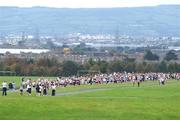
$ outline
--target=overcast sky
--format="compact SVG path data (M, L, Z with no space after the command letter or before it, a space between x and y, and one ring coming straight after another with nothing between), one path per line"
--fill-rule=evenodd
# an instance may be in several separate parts
M154 6L164 4L180 4L180 0L0 0L0 6L15 6L24 7L41 6L54 7L63 8L61 7L70 8L88 8L111 7L129 7L146 6Z

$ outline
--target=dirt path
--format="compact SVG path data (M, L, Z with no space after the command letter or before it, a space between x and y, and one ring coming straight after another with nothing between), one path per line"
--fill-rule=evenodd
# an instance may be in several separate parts
M76 91L68 92L61 93L57 93L56 96L63 96L74 95L84 93L93 92L100 91L111 90L111 88L94 88L90 89L81 89Z

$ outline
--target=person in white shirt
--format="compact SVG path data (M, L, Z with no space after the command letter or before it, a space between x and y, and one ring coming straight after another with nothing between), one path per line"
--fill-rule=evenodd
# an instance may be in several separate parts
M27 86L27 91L29 97L31 94L31 85L30 82Z
M41 97L43 89L43 88L41 84L39 86L39 91Z
M5 80L2 84L2 96L6 96L7 94L7 84Z
M16 85L14 81L12 82L13 90L17 89L16 88Z

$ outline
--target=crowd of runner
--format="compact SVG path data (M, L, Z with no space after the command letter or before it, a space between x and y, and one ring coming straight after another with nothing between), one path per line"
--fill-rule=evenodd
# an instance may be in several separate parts
M32 93L32 91L36 91L36 95L39 96L46 96L48 95L48 91L51 90L51 95L54 96L55 96L57 87L62 87L79 85L90 84L88 85L99 84L110 84L115 83L113 84L128 82L132 82L133 86L137 85L139 88L142 81L152 81L159 80L159 84L161 85L165 85L165 81L169 79L175 79L180 80L180 73L129 73L123 72L125 73L119 73L105 74L101 74L89 75L77 77L78 76L68 77L58 77L55 79L50 79L40 78L37 80L31 80L30 78L26 79L27 78L22 78L21 84L20 87L20 95L24 95L23 94L25 90L30 96ZM8 85L7 82L5 80L2 84L2 95L5 96L7 95L7 89L9 85L10 90L11 89L15 89L15 84L14 82Z

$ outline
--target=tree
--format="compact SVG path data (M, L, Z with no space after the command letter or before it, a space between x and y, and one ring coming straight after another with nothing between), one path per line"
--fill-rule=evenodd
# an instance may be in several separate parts
M145 69L144 67L144 72L156 72L156 64L154 63L150 63L146 64Z
M96 65L91 66L90 71L100 71L100 69L99 65L95 64Z
M176 54L172 51L168 51L170 52L166 53L166 55L164 59L168 61L173 60L178 60L178 58Z
M109 64L108 68L109 72L123 72L124 70L124 66L123 62L119 61L113 61L113 62Z
M65 61L64 63L63 61L62 70L62 74L63 76L67 76L76 75L78 70L80 70L78 68L78 64L74 63L76 62L70 61Z
M106 73L107 72L108 64L106 61L100 61L98 62L99 64L101 74L102 73Z
M55 66L54 66L50 68L49 67L48 74L49 72L49 76L59 76L61 72L61 69L59 67Z
M168 67L167 69L167 63L164 61L162 61L158 66L158 68L157 68L159 72L167 72Z
M154 60L159 60L159 56L155 54L154 54L149 50L147 50L144 56L144 59L147 60L156 61Z
M36 61L37 66L44 66L48 67L57 66L59 65L57 59L53 58L49 59L50 58L41 58Z
M144 72L145 70L145 64L143 63L139 63L137 64L136 62L135 71L138 72Z
M95 62L91 57L88 61L88 62L91 66L95 64L96 64L96 60Z
M180 64L179 66L176 62L174 63L170 63L168 66L168 72L179 72Z

